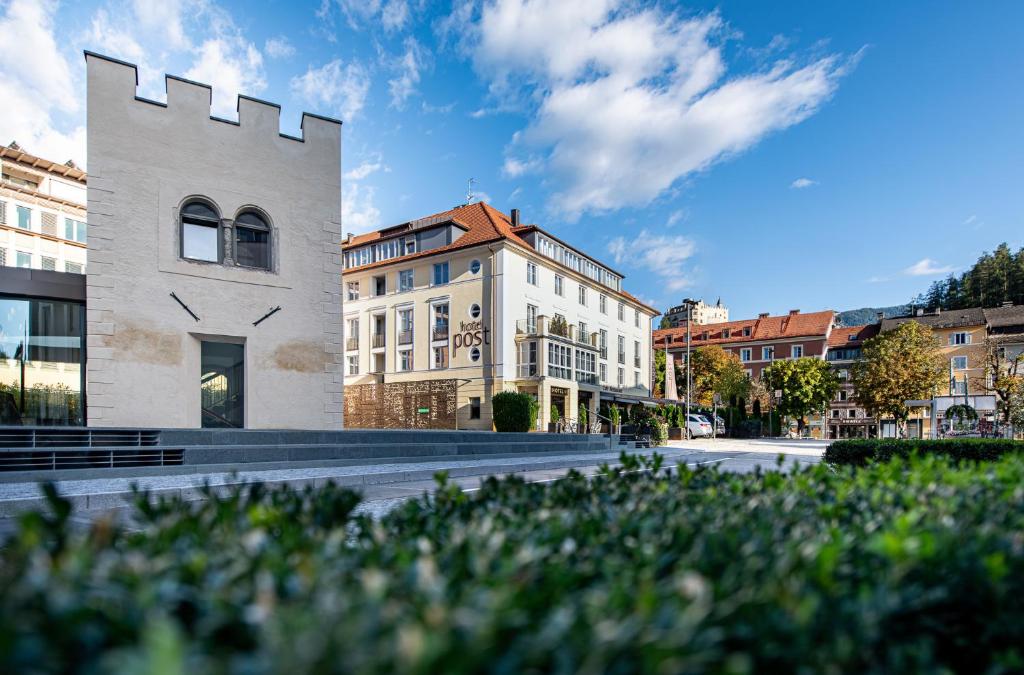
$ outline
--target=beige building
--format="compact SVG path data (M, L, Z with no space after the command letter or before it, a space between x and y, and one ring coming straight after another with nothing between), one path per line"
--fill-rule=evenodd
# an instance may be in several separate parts
M349 236L344 243L345 398L347 426L417 427L491 429L491 397L502 390L517 390L533 394L540 403L539 428L546 428L554 405L562 419L578 420L581 405L596 413L602 401L637 402L651 393L651 319L659 313L623 290L621 274L536 226L520 224L517 209L509 216L484 203L475 203L360 236Z
M279 133L280 107L240 95L237 121L210 117L211 87L172 76L166 77L167 103L138 98L136 66L87 52L89 265L87 280L87 414L89 426L169 427L338 428L342 422L342 385L340 223L341 122L304 113L301 139Z
M729 309L723 306L720 297L714 305L707 304L702 299L693 304L690 313L693 325L704 325L724 323L729 322ZM685 327L687 322L687 307L685 303L671 308L664 314L665 328Z
M86 173L70 162L61 164L29 154L13 142L7 147L0 147L0 266L6 266L83 274L86 266Z
M954 403L965 403L965 396L975 397L987 393L986 350L987 322L983 308L969 308L965 309L924 311L918 308L913 315L883 319L880 326L883 332L891 330L908 321L914 321L930 328L940 346L940 351L948 367L949 384L935 393L937 419L933 421L931 409L927 407L917 407L907 424L907 434L911 437L933 437L943 424L942 409ZM978 403L988 400L971 398L982 420L990 423L994 413L994 406L989 409L979 407ZM895 434L895 425L890 421L882 420L882 436L891 436Z

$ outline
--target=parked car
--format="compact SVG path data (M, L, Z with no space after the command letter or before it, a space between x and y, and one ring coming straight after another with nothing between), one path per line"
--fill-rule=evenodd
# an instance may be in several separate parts
M706 418L699 414L691 413L687 419L687 438L704 437L708 437L712 436L712 425Z
M726 432L725 420L719 416L715 416L715 434L719 436L724 436ZM711 414L701 414L710 424L711 422Z

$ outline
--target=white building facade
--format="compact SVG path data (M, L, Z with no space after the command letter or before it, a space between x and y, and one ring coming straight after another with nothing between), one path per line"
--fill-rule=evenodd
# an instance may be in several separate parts
M211 88L168 75L166 104L136 96L137 74L134 65L87 52L89 258L87 282L87 413L89 426L192 428L207 427L311 429L339 428L342 423L340 212L341 122L304 113L301 139L279 133L280 107L240 95L237 121L210 117Z
M85 270L87 226L86 207L86 173L70 162L62 164L32 155L12 143L7 147L0 147L0 266L5 266L82 274Z
M345 240L346 412L349 426L417 427L491 429L490 399L496 392L513 390L531 393L540 405L538 428L545 429L555 408L562 420L579 421L581 406L589 409L588 422L594 422L602 403L638 403L651 395L651 319L659 313L622 290L622 275L538 227L520 225L515 209L510 216L479 202L405 224Z

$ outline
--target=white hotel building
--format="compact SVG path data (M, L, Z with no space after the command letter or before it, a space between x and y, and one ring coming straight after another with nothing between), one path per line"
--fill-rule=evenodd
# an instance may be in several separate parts
M491 429L490 400L494 393L513 389L534 395L540 403L539 429L546 428L553 405L564 419L577 420L581 404L596 413L602 403L633 404L651 396L651 320L659 313L622 289L623 275L534 225L520 225L517 209L509 216L484 203L471 203L435 215L363 235L347 237L343 244L345 344L345 426Z

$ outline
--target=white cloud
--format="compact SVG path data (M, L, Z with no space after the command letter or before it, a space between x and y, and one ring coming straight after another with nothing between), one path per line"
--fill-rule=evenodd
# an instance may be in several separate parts
M616 265L628 264L637 268L649 270L661 278L662 287L671 292L676 292L690 286L692 282L684 272L683 266L694 254L696 250L694 242L687 237L679 235L671 236L653 234L644 228L637 236L627 238L622 236L615 238L608 243L608 250L612 255Z
M378 154L373 161L365 161L344 174L343 178L347 180L356 181L361 180L378 171L390 172L390 168L383 164L381 157Z
M388 82L391 95L391 105L399 109L403 108L406 100L416 92L416 88L421 78L420 73L424 65L425 53L416 40L410 37L405 40L405 53L397 59L395 66L399 74Z
M336 59L318 68L310 67L304 75L292 78L290 85L293 92L309 104L326 107L342 117L343 121L349 121L357 115L363 107L369 90L369 76L365 68L356 61L343 66L340 59Z
M285 36L281 35L267 40L264 47L264 51L272 58L279 59L287 58L295 54L295 48Z
M433 105L424 101L421 105L421 108L424 113L430 113L447 114L453 111L456 106L455 102L442 105Z
M542 165L542 161L538 158L531 158L524 160L520 160L509 156L505 161L502 168L502 172L506 177L515 178L525 174L533 172L539 169Z
M212 86L212 110L214 114L233 117L237 109L237 94L256 96L266 88L262 65L262 55L256 47L239 36L224 36L206 40L200 47L198 55L192 67L186 72L185 77Z
M889 277L883 276L873 276L867 279L867 283L883 283L887 282L891 280Z
M686 209L679 209L671 213L666 223L666 227L672 227L679 222L686 218L687 214Z
M400 30L407 26L411 17L410 7L407 0L338 0L338 4L352 29L359 30L364 24L375 25L381 25L386 31L391 32ZM323 3L320 13L326 14Z
M841 77L854 60L829 56L801 64L792 59L779 59L762 71L728 77L721 47L725 27L717 12L689 19L656 7L640 8L627 0L569 3L558 0L497 0L484 6L467 44L478 72L489 80L491 95L497 100L526 101L534 106L533 119L521 135L522 144L543 150L559 191L553 198L555 208L569 217L649 203L684 177L753 146L765 136L803 121L832 96Z
M73 114L81 112L79 85L69 64L62 54L54 30L54 15L58 5L50 0L14 0L0 8L0 46L0 96L3 122L0 131L4 136L0 140L5 145L15 140L29 152L58 161L72 159L81 166L85 165L85 125L72 123L59 128L52 116L55 111Z
M186 11L204 10L203 3L186 0L133 0L132 5L133 11L141 31L154 38L154 42L161 43L174 50L181 50L188 49L191 45L184 27L184 15Z
M810 187L817 184L817 181L804 177L802 177L797 179L792 182L790 187L796 189L802 189Z
M947 265L941 265L934 260L929 258L924 258L904 270L904 274L911 276L934 276L948 274L955 271L955 267Z
M356 182L349 182L344 184L342 192L342 207L341 220L343 232L348 233L358 234L374 230L380 227L380 210L374 205L375 191L373 187L362 185Z

